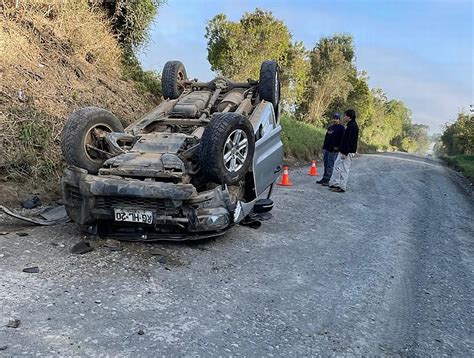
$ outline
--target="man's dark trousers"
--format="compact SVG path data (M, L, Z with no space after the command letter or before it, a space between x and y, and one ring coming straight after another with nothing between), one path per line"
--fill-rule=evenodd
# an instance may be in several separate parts
M337 150L333 152L325 149L323 149L324 174L322 180L328 182L329 182L333 172L334 164L338 154Z

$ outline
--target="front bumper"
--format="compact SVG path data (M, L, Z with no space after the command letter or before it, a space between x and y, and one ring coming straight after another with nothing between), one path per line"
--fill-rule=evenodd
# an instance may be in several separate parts
M188 234L207 233L210 237L221 232L233 224L233 210L227 190L218 187L213 190L198 193L192 184L177 184L162 182L146 181L110 176L89 175L85 170L71 166L65 170L62 182L66 210L70 218L76 223L89 226L93 231L98 231L106 236L129 236L132 240L138 236L143 239L160 236L166 236L176 237ZM131 209L152 211L153 215L153 224L146 224L115 222L114 208L121 209Z

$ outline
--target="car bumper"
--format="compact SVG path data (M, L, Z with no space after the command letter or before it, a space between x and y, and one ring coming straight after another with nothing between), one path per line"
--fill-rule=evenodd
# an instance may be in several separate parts
M192 184L177 184L162 182L153 182L115 177L91 175L84 170L76 167L69 167L65 170L62 182L66 210L71 219L78 224L87 225L95 231L99 225L106 232L104 236L129 236L135 239L137 235L143 239L160 236L176 237L188 234L207 233L207 236L213 236L231 226L233 222L231 213L232 209L227 191L219 187L209 191L198 193ZM124 209L145 210L153 213L153 220L151 224L120 222L115 221L114 209Z

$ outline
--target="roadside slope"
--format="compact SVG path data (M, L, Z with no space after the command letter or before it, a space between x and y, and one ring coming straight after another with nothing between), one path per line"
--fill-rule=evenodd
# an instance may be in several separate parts
M0 4L0 76L0 176L11 181L38 181L55 183L61 172L62 157L59 149L60 135L65 120L72 111L83 106L100 106L113 112L125 123L137 118L157 102L152 95L140 93L133 82L122 79L123 70L121 61L122 51L110 31L109 25L99 10L90 8L86 0L58 2L39 0L35 1L20 1L17 6L8 1ZM1 201L9 194L2 193Z

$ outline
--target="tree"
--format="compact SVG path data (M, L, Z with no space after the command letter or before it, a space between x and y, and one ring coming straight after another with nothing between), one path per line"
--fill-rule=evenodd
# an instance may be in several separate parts
M441 136L441 140L445 151L447 155L470 154L474 154L474 116L461 112L453 124L446 126L445 130Z
M166 0L89 0L90 6L99 6L103 8L111 21L112 28L120 44L124 47L136 48L145 43L148 38L150 24L156 15L158 9Z
M363 71L357 74L352 74L349 78L352 88L346 99L340 98L336 100L329 106L324 115L329 121L333 114L337 112L341 114L346 110L350 108L355 109L357 116L357 121L362 134L363 129L368 125L373 113L373 98L368 83L368 77L367 72Z
M402 138L401 141L400 149L410 153L414 152L419 153L424 153L428 149L431 142L430 137L428 133L429 129L429 126L421 124L412 124L410 123L405 137Z
M304 98L306 87L309 77L309 66L308 54L302 42L297 42L290 45L287 56L287 60L282 69L282 96L287 105L294 106L302 102Z
M305 101L300 108L300 113L304 113L305 119L310 122L322 124L324 122L323 115L332 104L337 101L346 101L349 94L353 88L350 80L351 76L356 75L356 69L353 63L354 53L354 48L351 35L341 35L337 34L331 37L322 37L310 53L310 69Z
M229 21L225 14L219 14L209 21L206 28L206 33L208 57L212 69L220 74L237 80L258 79L261 63L266 60L274 60L278 62L282 71L282 93L283 99L287 104L292 105L302 98L307 75L308 64L306 58L306 51L301 42L293 44L291 34L283 22L275 18L271 12L257 9L252 13L245 13L238 22Z

